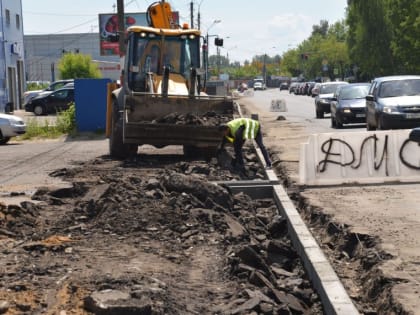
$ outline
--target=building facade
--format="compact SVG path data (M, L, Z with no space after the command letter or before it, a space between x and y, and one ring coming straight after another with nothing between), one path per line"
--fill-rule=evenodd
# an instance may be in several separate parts
M24 68L23 30L22 13L22 4L21 0L0 0L1 19L0 28L0 38L1 42L0 49L0 112L10 111L13 108L21 108L25 83Z
M26 81L48 81L52 82L61 78L57 67L59 61L65 53L80 53L91 56L92 60L97 63L103 78L109 78L113 80L119 79L120 71L120 65L119 56L112 55L108 56L100 56L100 38L99 33L79 33L77 34L59 34L27 35L24 36L25 50L25 59Z

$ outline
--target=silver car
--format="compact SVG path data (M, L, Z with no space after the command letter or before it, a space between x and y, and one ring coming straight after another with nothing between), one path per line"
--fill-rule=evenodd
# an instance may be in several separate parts
M369 93L366 97L366 118L367 130L377 130L414 128L420 126L420 76L416 75L401 75L399 76L387 76L374 79L370 88Z
M24 134L26 131L26 125L23 120L19 117L18 116L0 113L0 145L6 144L10 139L12 137L13 137Z

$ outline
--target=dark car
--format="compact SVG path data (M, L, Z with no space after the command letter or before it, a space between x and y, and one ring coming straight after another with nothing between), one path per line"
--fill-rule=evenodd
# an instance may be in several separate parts
M59 80L52 83L46 88L42 90L32 90L24 92L24 104L28 103L30 100L36 96L40 95L41 93L54 91L64 87L68 84L74 83L74 79L65 79L63 80Z
M414 128L420 126L420 76L416 75L402 75L400 76L390 76L377 78L373 81L366 99L366 118L367 130L376 130L397 129Z
M316 83L317 82L311 82L313 81L309 82L308 83L308 87L306 93L306 95L310 96L312 95L312 91Z
M353 83L351 84L345 85L338 87L334 95L330 104L331 110L331 126L334 128L342 128L343 124L358 123L366 123L366 99L371 83Z
M286 82L282 82L280 85L280 91L283 90L288 90L289 88L289 84Z
M335 92L338 87L343 85L348 84L348 82L340 81L336 81L332 82L326 82L321 84L319 89L319 93L315 98L315 104L316 118L324 118L324 113L330 113L331 108L330 107L330 103Z
M25 112L32 112L36 115L44 115L50 113L55 113L59 111L67 110L72 102L74 102L74 87L71 86L59 89L53 92L44 92L30 100L25 106Z

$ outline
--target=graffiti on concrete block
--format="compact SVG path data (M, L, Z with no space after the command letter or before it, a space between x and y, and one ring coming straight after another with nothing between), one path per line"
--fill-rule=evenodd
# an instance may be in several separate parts
M383 167L385 171L386 176L389 176L388 168L389 154L389 140L388 135L385 135L383 142L374 134L363 139L359 147L354 147L346 141L336 138L330 138L321 144L321 150L323 157L317 166L317 172L321 173L326 171L329 164L335 164L344 167L349 167L353 169L357 169L361 167L363 162L367 145L368 144L373 142L373 153L372 151L373 166L376 171ZM413 141L406 139L402 144L399 150L399 159L402 164L411 169L420 170L420 166L416 166L407 159L407 152L406 154L407 145ZM338 148L340 152L336 149Z

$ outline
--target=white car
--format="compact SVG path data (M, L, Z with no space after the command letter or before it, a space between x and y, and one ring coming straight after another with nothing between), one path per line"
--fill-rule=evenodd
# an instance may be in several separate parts
M26 125L23 120L19 117L18 116L0 113L0 145L6 144L10 139L12 137L24 134L26 131Z
M255 81L253 87L254 90L265 90L266 88L265 83L262 81Z

